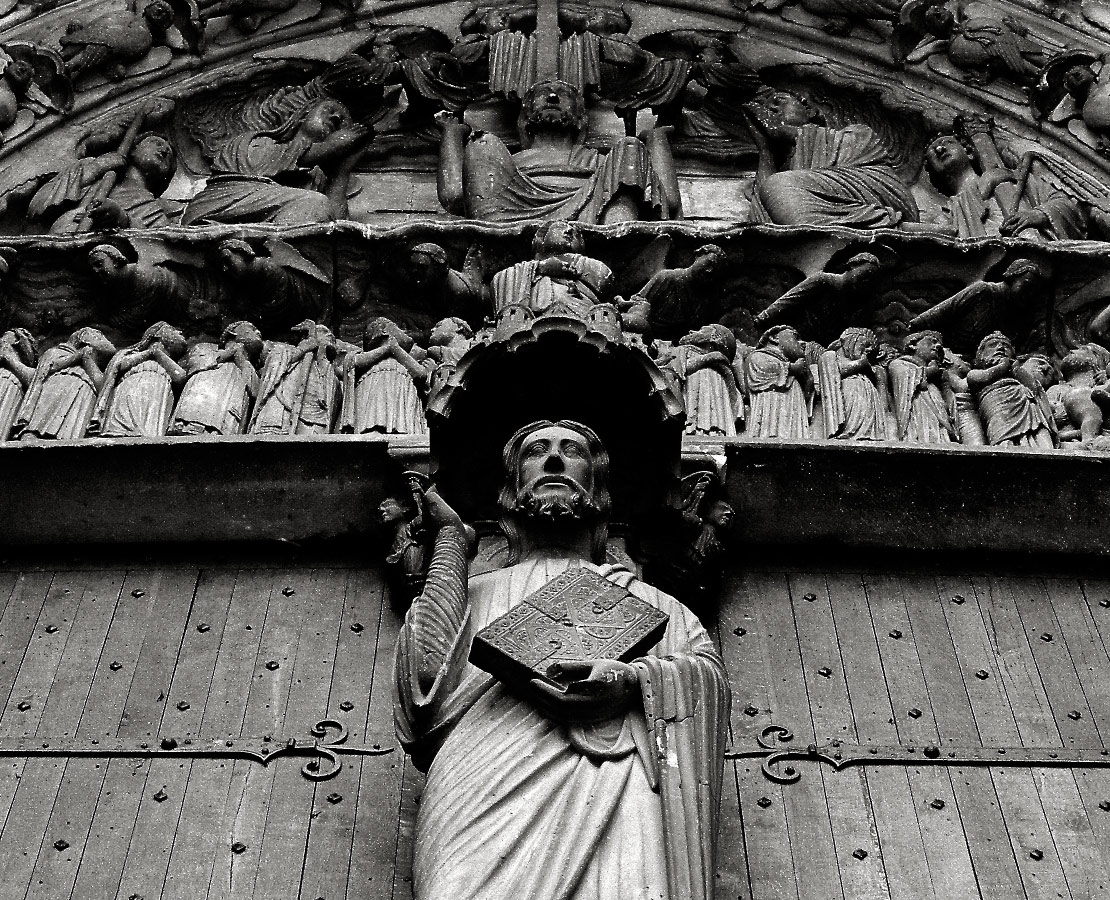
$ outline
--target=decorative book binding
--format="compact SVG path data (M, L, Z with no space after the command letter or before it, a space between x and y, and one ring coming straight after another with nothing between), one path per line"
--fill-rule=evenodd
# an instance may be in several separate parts
M557 577L526 598L518 605L478 632L473 641L469 657L471 662L506 683L526 683L535 677L561 687L566 687L548 674L551 666L561 663L600 659L614 659L627 662L642 655L662 638L669 619L668 615L590 569L576 568Z

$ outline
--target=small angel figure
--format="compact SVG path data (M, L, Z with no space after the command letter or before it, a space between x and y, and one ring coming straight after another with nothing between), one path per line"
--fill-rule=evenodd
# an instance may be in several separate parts
M1079 441L1089 446L1093 441L1101 445L1097 449L1110 449L1105 433L1105 426L1110 408L1110 393L1107 389L1104 351L1094 345L1085 345L1070 352L1061 360L1060 369L1063 381L1048 387L1046 393L1054 413L1061 443Z
M138 343L116 353L108 366L88 432L92 436L113 437L161 437L166 434L174 406L175 391L185 383L187 374L180 364L187 350L186 340L179 330L165 322L158 322L147 329Z
M344 367L344 396L340 427L343 433L363 434L377 432L387 434L424 435L428 430L420 390L426 383L429 367L422 362L426 357L423 350L415 346L413 339L388 318L380 317L368 323L364 335L364 352L347 355Z
M1001 75L1020 85L1028 85L1034 82L1049 57L1044 50L1029 39L1027 28L1016 20L983 8L983 4L972 3L960 8L958 15L951 12L942 0L911 0L902 10L901 21L924 35L918 44L904 57L907 64L923 62L931 55L945 51L951 64L965 72L965 80L972 84L985 85Z
M792 326L780 325L769 329L760 337L754 350L748 355L745 366L745 379L750 401L750 409L746 432L749 436L763 438L784 438L788 439L809 438L811 434L809 422L811 411L807 390L811 384L811 375L804 344L799 340L797 331Z
M830 438L864 440L883 440L887 437L886 398L879 385L885 386L885 373L879 374L876 365L879 349L875 333L867 328L852 327L845 330L837 340L820 357L818 364L819 379L825 435Z
M428 479L418 472L406 472L410 489L409 498L389 496L379 504L378 510L383 525L392 531L389 549L385 558L386 570L390 577L391 598L393 607L403 612L424 587L429 546L429 535L425 526L425 504L424 495L429 485Z
M209 342L198 343L190 349L186 364L187 380L175 410L169 431L170 435L192 435L207 434L222 435L241 434L246 430L251 401L257 395L259 383L257 368L264 350L264 342L258 329L251 322L239 321L226 326L221 336L221 347Z
M64 72L64 62L54 50L21 40L0 46L0 131L7 131L15 126L16 134L32 126L36 118L49 114L66 112L72 106L73 94L72 86Z
M339 404L340 385L334 362L337 355L336 339L330 329L311 320L305 320L290 330L304 336L297 345L275 342L267 345L261 370L258 396L248 430L252 434L325 434L330 432Z
M736 343L735 334L728 328L719 324L711 324L692 332L681 339L658 363L668 365L674 372L683 388L686 410L685 434L693 436L710 437L732 437L738 433L738 427L743 421L743 404L735 371Z
M16 436L19 440L74 440L83 437L96 404L97 395L104 380L103 366L117 350L98 329L87 327L76 330L67 341L42 353L15 422Z
M948 443L956 440L956 433L947 410L941 386L945 356L942 336L937 331L922 331L905 335L902 353L886 364L891 388L891 397L896 426L895 437L899 440L917 443Z
M320 317L326 312L325 298L332 279L291 244L278 238L271 238L266 241L267 254L263 254L245 240L228 238L217 244L216 253L221 270L226 273L236 291L237 302L242 314L247 314L267 333L290 329L307 317Z
M1097 55L1081 50L1070 50L1055 55L1042 70L1030 96L1040 118L1076 131L1073 124L1081 124L1078 135L1082 140L1104 152L1110 151L1110 68L1107 64L1110 54Z
M974 367L967 374L967 382L978 401L979 409L985 428L987 441L990 445L1053 449L1058 443L1052 410L1044 391L1044 368L1051 370L1051 361L1039 356L1031 366L1020 365L1010 339L997 330L983 338L976 352Z
M6 331L0 338L0 442L7 440L17 413L24 398L24 393L34 377L38 356L37 340L24 327Z
M712 243L697 248L690 266L658 269L634 295L617 303L623 318L631 323L646 320L649 334L671 341L700 320L704 321L711 306L712 289L729 261L724 249ZM635 325L632 330L642 333Z

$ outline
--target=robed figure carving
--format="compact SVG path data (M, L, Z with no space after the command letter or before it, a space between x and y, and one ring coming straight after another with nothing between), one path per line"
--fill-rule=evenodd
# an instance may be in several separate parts
M639 137L622 137L605 156L584 145L587 120L581 92L572 85L555 79L535 83L525 96L519 122L522 150L512 154L500 138L490 133L474 134L466 124L441 116L442 134L438 181L439 198L447 210L485 221L516 223L553 219L575 220L590 224L608 224L625 221L681 218L680 193L665 129L654 129Z
M517 897L532 900L705 900L713 896L715 819L718 811L730 696L722 661L705 629L688 609L618 566L603 564L609 506L607 453L594 432L578 423L535 422L516 433L505 448L506 481L500 500L509 547L508 567L467 579L467 542L472 533L434 491L427 492L428 522L436 537L426 588L407 614L396 654L396 726L403 745L428 776L417 818L413 878L415 900L482 900ZM645 655L629 663L605 660L576 664L575 681L565 693L544 682L506 684L466 662L474 634L559 575L578 566L594 570L670 616L663 639Z

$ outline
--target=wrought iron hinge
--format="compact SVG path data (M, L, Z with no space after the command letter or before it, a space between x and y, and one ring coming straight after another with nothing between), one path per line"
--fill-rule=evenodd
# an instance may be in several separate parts
M887 745L858 745L835 740L823 745L787 746L794 738L792 732L782 726L770 725L763 729L757 739L758 747L743 750L731 749L725 753L727 759L762 759L761 771L770 780L780 784L789 784L799 780L802 774L789 762L808 761L824 763L837 770L858 766L896 765L917 767L928 765L955 767L1043 767L1066 768L1110 768L1110 749L943 746L927 744Z
M250 760L265 766L278 757L311 757L301 768L304 777L314 781L326 780L336 776L342 767L341 755L379 756L393 753L394 747L351 745L346 744L348 733L344 725L335 719L322 719L309 729L312 738L275 740L269 736L258 738L211 739L187 738L180 741L168 736L152 741L130 741L71 738L54 739L26 738L0 744L0 757L127 758L150 759L164 757Z

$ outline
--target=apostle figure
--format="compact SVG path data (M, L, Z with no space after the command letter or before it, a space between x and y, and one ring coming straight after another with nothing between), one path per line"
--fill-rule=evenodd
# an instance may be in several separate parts
M953 442L957 437L946 407L939 381L943 374L944 350L941 335L936 330L910 333L903 339L903 353L891 360L887 367L891 388L891 397L896 424L896 439L929 444Z
M511 304L522 305L538 316L558 304L563 314L571 314L584 319L597 303L607 301L614 275L605 264L584 254L584 244L580 233L573 223L562 221L541 223L537 228L532 243L534 259L511 266L495 274L491 285L496 313Z
M424 387L428 376L428 368L412 354L425 358L423 351L415 347L413 338L387 318L379 317L368 324L364 334L364 352L348 354L344 366L343 403L341 421L341 432L358 434L371 433L423 435L428 431L420 389Z
M910 190L891 165L888 152L871 128L859 123L840 128L826 127L820 112L801 96L783 91L769 91L749 107L752 134L760 148L754 208L757 220L780 225L839 225L858 228L886 228L919 221L919 211ZM785 155L785 166L780 167L776 157Z
M405 617L396 655L395 718L399 738L418 768L428 773L416 824L413 884L415 900L526 898L533 900L711 900L714 889L714 831L720 791L730 697L722 661L705 629L688 609L618 566L604 564L609 507L607 452L594 432L579 423L538 421L520 429L505 447L506 483L501 493L502 525L509 539L508 568L467 579L467 539L473 534L434 491L427 492L428 526L436 535L426 588ZM569 683L563 691L539 679L508 684L466 662L473 635L559 575L581 567L593 570L670 617L661 642L630 663L604 658L566 666L557 674Z
M189 351L186 367L188 378L175 411L169 433L176 435L195 435L202 434L225 435L242 434L246 429L252 399L257 395L259 383L257 368L264 349L262 336L251 322L239 321L227 326L221 336L221 346L208 342L197 343Z
M743 420L743 405L733 364L736 354L736 339L732 331L723 325L711 324L692 332L681 339L671 350L667 363L674 372L683 388L686 412L685 433L692 436L715 437L731 437L737 434L739 425Z
M1042 386L1030 371L1018 366L1012 342L1003 333L995 331L983 338L976 353L975 366L967 375L967 383L976 394L988 444L1045 449L1053 449L1058 442L1051 408Z
M487 132L475 137L467 124L443 117L438 183L440 200L448 211L487 221L517 223L569 218L591 224L611 224L623 221L670 219L682 217L677 177L665 130L653 129L642 137L620 137L606 156L584 145L587 118L581 92L566 81L551 80L534 83L524 98L519 125L522 149L514 155L500 138Z
M187 350L186 340L179 330L165 322L158 322L148 328L138 343L117 353L109 363L88 434L105 437L161 437L166 434L174 406L175 390L185 383L187 374L180 364Z
M767 330L760 338L754 350L748 355L745 366L745 380L749 394L750 407L746 433L752 437L797 439L810 437L810 408L807 393L811 378L804 347L795 329L789 326L776 326Z
M880 389L881 377L875 365L878 352L878 343L874 332L866 328L853 327L844 330L840 337L820 356L818 367L825 435L832 438L862 440L882 440L887 438L885 395Z
M67 341L43 353L25 395L15 423L17 437L21 440L74 440L83 437L96 403L97 394L103 382L104 374L102 369L116 349L98 329L87 327L76 330Z
M26 390L34 377L38 354L37 342L27 329L18 328L5 332L0 338L0 441L7 440Z
M340 386L334 363L337 351L335 337L329 328L306 319L291 330L305 337L296 345L276 341L268 345L260 377L258 396L248 430L251 434L318 434L330 432L337 410Z

